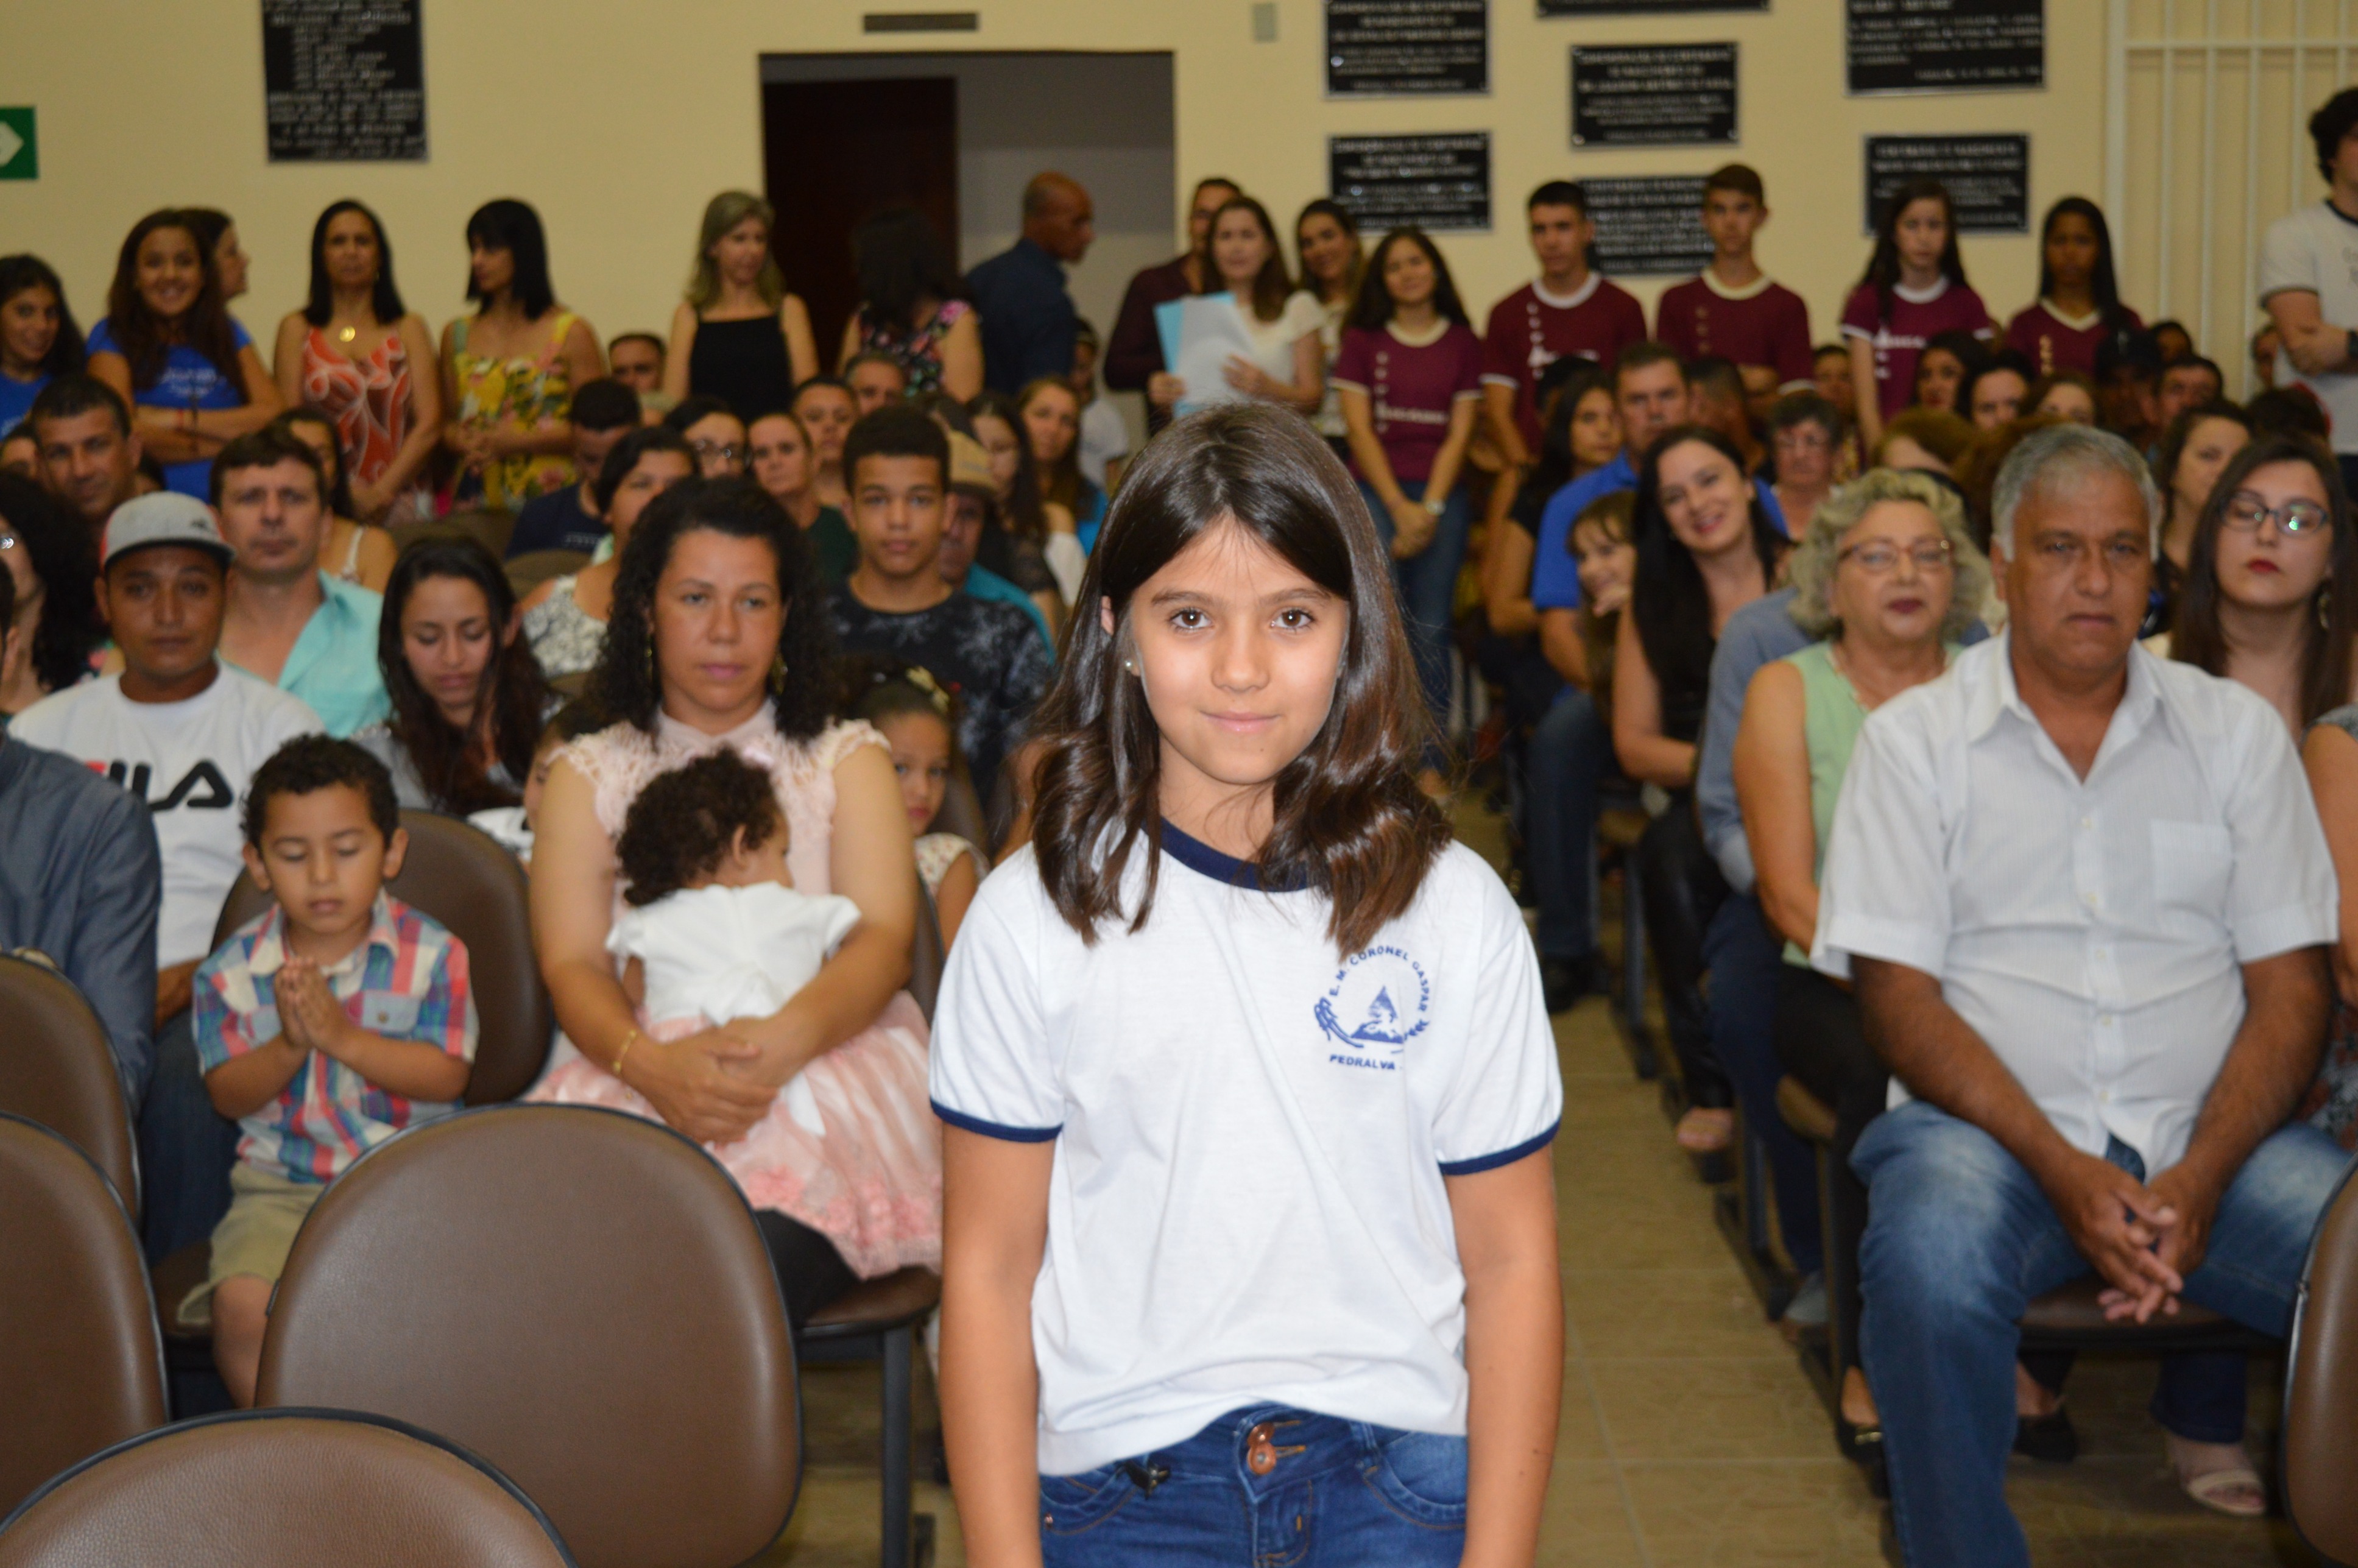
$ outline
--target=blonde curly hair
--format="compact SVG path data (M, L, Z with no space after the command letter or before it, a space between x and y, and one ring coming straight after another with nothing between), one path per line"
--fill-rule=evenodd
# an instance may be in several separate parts
M1839 632L1841 623L1832 606L1832 590L1843 539L1877 504L1888 502L1913 502L1931 511L1953 553L1952 602L1939 632L1943 641L1954 642L1981 617L1993 583L1988 561L1968 531L1963 503L1955 492L1924 472L1877 468L1834 490L1819 504L1802 538L1789 560L1789 580L1796 591L1789 611L1796 624L1815 638L1831 637Z

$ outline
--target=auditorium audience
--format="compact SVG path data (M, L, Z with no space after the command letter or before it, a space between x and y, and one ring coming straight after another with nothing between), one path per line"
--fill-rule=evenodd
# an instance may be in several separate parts
M945 390L964 401L983 389L983 350L979 322L944 246L928 220L913 206L889 206L859 224L851 239L860 304L846 323L838 358L839 373L859 390L852 363L860 355L881 355L901 369L906 391Z
M841 465L843 443L860 412L857 396L841 379L824 376L811 378L797 389L790 408L809 434L818 463L815 489L822 503L841 510L848 506L848 493Z
M1863 277L1849 296L1841 315L1841 329L1851 356L1857 424L1862 443L1870 449L1880 438L1883 424L1908 404L1915 388L1918 360L1927 346L1942 332L1962 331L1986 344L1995 336L1986 308L1966 281L1951 195L1938 180L1919 178L1903 185L1887 200L1878 217L1874 250Z
M1879 1407L1900 1548L1911 1564L2028 1563L2026 1542L2004 1499L2004 1463L2017 1422L2011 1368L2027 1303L2094 1269L2110 1314L2147 1322L2188 1300L2275 1336L2287 1331L2310 1231L2348 1162L2323 1132L2285 1119L2316 1075L2331 989L2322 953L2336 929L2331 864L2283 723L2255 694L2137 648L2161 500L2141 457L2115 436L2068 426L2035 432L2015 450L1997 483L1993 553L2009 611L2006 633L1959 656L1948 677L1898 701L1863 728L1836 807L1821 887L1813 965L1855 985L1865 1036L1895 1074L1897 1106L1867 1126L1851 1162L1871 1192L1862 1257L1865 1365ZM2250 1516L2266 1502L2241 1444L2244 1377L2218 1378L2215 1357L2167 1357L2156 1406L2180 1484L2206 1507Z
M615 548L611 557L541 583L524 598L521 606L523 632L545 675L553 681L587 673L599 662L620 561L631 530L647 505L670 487L697 475L697 456L684 439L665 425L632 431L608 453L593 495Z
M74 984L105 1029L126 1110L136 1118L153 1070L157 919L162 878L157 836L144 804L78 759L32 745L0 724L0 953L45 960ZM0 649L21 649L28 630L15 618L19 576L0 570ZM0 505L10 502L14 484L0 482Z
M1455 587L1467 544L1470 507L1460 480L1482 402L1482 350L1437 245L1419 229L1406 227L1384 235L1370 256L1335 369L1351 452L1350 469L1390 560L1402 625L1412 648L1435 738L1446 726L1452 696L1451 633ZM1427 747L1419 781L1430 795L1444 790L1444 761L1437 740Z
M1987 565L1967 534L1963 509L1953 492L1922 476L1878 469L1846 486L1819 509L1790 558L1793 592L1782 610L1811 643L1760 667L1749 683L1731 754L1734 785L1757 882L1757 920L1783 944L1783 962L1760 996L1733 990L1731 967L1717 954L1712 967L1712 1010L1772 1015L1774 1053L1722 1051L1752 1128L1776 1129L1775 1087L1779 1065L1838 1113L1828 1181L1833 1235L1821 1240L1820 1214L1807 1161L1779 1161L1775 1181L1781 1229L1790 1251L1800 1235L1812 1255L1829 1246L1854 1261L1866 1217L1866 1195L1846 1163L1859 1133L1883 1108L1888 1076L1862 1035L1851 995L1809 968L1824 846L1852 750L1868 714L1889 699L1943 673L1990 589ZM1839 1307L1843 1416L1856 1428L1875 1425L1874 1407L1857 1363L1855 1262L1843 1271L1852 1289Z
M2109 225L2101 209L2084 197L2066 197L2051 205L2041 222L2039 297L2009 319L2005 345L2023 357L2037 377L2065 372L2093 375L2098 349L2108 338L2143 329L2141 318L2120 300Z
M1842 342L1819 345L1812 352L1812 379L1821 395L1849 417L1856 409L1856 393L1848 348Z
M32 432L29 416L14 428L0 436L0 470L40 482L43 471L39 446Z
M2277 384L2283 341L2282 335L2271 321L2254 333L2249 342L2248 351L2253 379L2262 390L2273 389Z
M1697 745L1704 716L1713 649L1728 616L1777 586L1787 541L1757 487L1747 482L1740 454L1723 437L1696 426L1677 426L1646 449L1635 503L1636 577L1616 643L1611 725L1614 752L1629 777L1671 793L1671 806L1649 825L1639 848L1649 939L1664 995L1665 1024L1688 1106L1675 1133L1682 1147L1701 1154L1726 1148L1733 1138L1732 1088L1712 1046L1709 1012L1702 999L1704 935L1727 889L1704 849L1693 806Z
M1033 597L1055 623L1070 605L1086 564L1070 512L1043 498L1040 473L1022 434L1023 421L1011 401L988 391L974 400L968 411L973 436L987 455L997 489L992 517L984 533L979 559Z
M1689 388L1688 421L1714 429L1729 440L1738 450L1748 474L1764 469L1768 452L1755 429L1742 373L1735 362L1720 355L1706 355L1686 362Z
M52 268L37 255L23 254L0 258L0 437L20 427L39 392L54 376L83 370L86 357L83 336L67 304L63 285Z
M1036 625L1053 660L1055 643L1054 626L1063 620L1063 605L1052 590L1039 595L1027 594L1010 580L979 563L976 558L994 518L998 490L988 456L975 438L953 430L946 432L949 449L943 540L936 565L945 584L979 599L1008 603L1023 609ZM857 565L857 543L853 546L853 566Z
M505 551L510 558L544 549L591 552L606 538L606 527L596 509L595 488L606 455L632 431L643 426L640 395L617 377L595 378L574 391L570 412L573 465L581 477L577 482L526 501L517 514Z
M2067 370L2050 373L2032 384L2025 395L2025 403L2030 412L2071 423L2093 427L2098 419L2098 399L2094 381L2082 372Z
M848 654L877 655L928 669L957 696L963 709L958 742L978 781L993 781L1053 675L1032 621L1011 607L952 591L938 570L949 467L947 438L938 426L914 409L891 408L862 419L847 442L846 462L852 482L851 523L860 548L860 567L829 597L837 644Z
M384 892L402 867L407 842L385 768L357 745L312 735L292 741L261 765L243 807L245 869L273 898L271 908L236 930L196 974L195 1045L212 1107L242 1127L229 1207L212 1234L207 1280L178 1303L158 1303L185 1324L211 1322L214 1361L237 1407L251 1405L273 1292L306 1214L352 1162L396 1133L453 1113L470 1078L478 1026L466 947L438 922Z
M2159 386L2163 359L2152 332L2135 331L2110 336L2097 348L2095 375L2098 424L2148 455L2159 430Z
M594 697L619 722L559 752L541 798L531 877L535 949L568 1042L535 1098L611 1106L654 1118L714 1149L752 1204L795 1325L858 1281L910 1264L939 1267L939 1154L925 1132L925 1023L900 989L908 973L917 901L908 821L882 739L867 726L834 722L826 591L792 523L754 484L693 480L662 498L622 546L609 657L598 667ZM631 804L657 774L724 747L766 770L792 832L786 860L798 892L849 897L862 918L815 979L772 1017L679 1033L638 1014L606 946L623 901L615 843ZM784 1086L804 1074L825 1082L826 1137L812 1133L787 1111ZM839 1192L872 1193L872 1202L829 1203Z
M775 500L802 531L822 577L831 585L843 579L857 566L857 546L842 512L821 502L817 493L818 462L815 443L802 420L791 412L774 411L755 416L748 430L747 470L758 484Z
M2149 610L2140 634L2147 638L2170 630L2191 558L2198 524L2219 478L2232 459L2254 438L2249 417L2233 404L2214 403L2182 411L2167 429L2153 465L2154 476L2164 496L2165 518L2153 567L2154 579Z
M700 393L685 397L663 416L662 424L680 435L697 458L698 477L715 479L741 477L745 470L748 450L747 426L722 399Z
M1836 466L1847 427L1840 408L1812 389L1805 388L1780 395L1768 420L1769 453L1775 476L1772 492L1789 532L1797 538L1807 531L1815 510L1833 486Z
M470 217L466 230L470 264L467 297L477 311L447 324L440 342L445 408L444 444L461 467L451 495L454 502L512 511L536 496L558 491L577 480L571 459L570 402L573 390L605 373L597 337L588 322L559 305L550 276L546 237L537 212L523 201L502 198L482 205Z
M222 536L234 553L219 637L223 663L299 697L319 719L329 734L341 738L384 717L387 700L375 661L381 596L323 571L319 559L330 522L324 479L313 449L283 428L269 427L230 442L214 463L211 497Z
M2188 408L2221 400L2224 391L2224 375L2220 366L2211 360L2196 355L2164 362L2158 385L2157 416L2159 425L2166 430L2172 420Z
M1327 382L1319 408L1312 417L1313 427L1348 461L1347 432L1333 375L1347 320L1357 302L1367 261L1357 220L1342 203L1323 196L1308 202L1297 216L1294 237L1300 286L1317 299L1324 313L1319 335Z
M430 330L423 318L407 310L395 281L390 244L373 211L348 199L327 206L313 226L307 304L279 323L273 357L276 384L286 405L316 406L329 416L352 497L352 522L396 524L433 516L429 463L439 439L443 416L442 386Z
M1293 287L1273 225L1262 205L1252 198L1237 195L1222 205L1215 215L1207 244L1206 282L1201 293L1229 293L1241 314L1252 353L1230 355L1222 371L1227 389L1244 397L1274 402L1305 415L1314 411L1325 397L1325 355L1319 334L1325 310L1314 295ZM1197 387L1191 393L1180 376L1163 370L1150 378L1146 390L1150 403L1168 411L1217 399L1217 389Z
M224 211L211 208L198 207L184 210L201 247L212 258L221 281L221 297L224 304L249 292L250 256L243 249L233 219Z
M128 403L107 384L90 374L76 373L55 377L36 399L26 421L38 447L41 481L80 515L95 538L115 509L138 493L143 448Z
M1135 274L1128 285L1113 331L1105 349L1104 377L1109 389L1145 393L1152 376L1166 370L1155 310L1160 305L1206 291L1213 276L1207 253L1212 219L1224 204L1242 193L1241 187L1223 177L1211 177L1199 180L1191 194L1188 222L1188 249L1181 256ZM1169 411L1149 400L1147 413L1149 435L1158 432L1169 420Z
M94 327L88 341L89 372L131 406L144 451L162 462L168 488L200 499L207 493L211 460L228 441L258 428L281 410L284 399L265 371L246 330L227 310L228 294L212 249L200 240L193 214L167 208L149 214L133 227L121 247L103 319Z
M1909 407L1891 417L1870 452L1870 466L1924 471L1952 479L1956 466L1977 439L1976 427L1953 413L1925 407Z
M986 387L1011 397L1036 379L1070 375L1078 315L1066 287L1065 268L1080 265L1095 237L1093 205L1087 190L1076 180L1057 172L1035 174L1023 189L1021 235L1009 250L978 264L966 276L967 292L979 319Z
M1500 299L1491 309L1484 328L1486 412L1494 442L1511 467L1529 468L1540 434L1536 389L1539 373L1556 358L1575 354L1607 367L1616 365L1626 349L1648 338L1642 308L1629 293L1591 269L1589 259L1595 235L1584 189L1573 180L1552 180L1535 188L1526 204L1529 238L1541 270L1538 277Z
M765 199L739 189L717 194L706 206L689 283L674 315L661 389L676 403L693 395L719 398L742 423L787 401L795 388L818 372L819 361L806 306L788 290L772 248L774 211Z
M460 816L519 804L553 700L522 629L515 593L487 547L466 536L427 536L405 551L387 588L374 655L390 706L386 718L358 731L352 739L387 767L399 805Z
M945 949L950 948L989 866L984 848L951 832L935 830L951 779L963 772L955 743L955 702L926 670L882 665L872 670L868 686L851 703L854 718L872 724L885 739L913 834L919 874L933 900Z
M1107 502L1105 492L1084 476L1079 464L1080 404L1066 377L1059 376L1037 380L1022 388L1014 400L1029 457L1044 504L1059 507L1073 520L1076 537L1093 538L1104 517Z
M1769 278L1754 256L1755 237L1770 216L1760 175L1747 165L1731 162L1705 177L1701 220L1713 246L1713 259L1696 277L1666 289L1657 304L1654 337L1690 361L1715 354L1738 367L1747 393L1791 391L1810 383L1813 373L1807 305L1798 294Z
M1117 484L1130 449L1130 434L1120 411L1098 391L1097 379L1100 345L1095 328L1085 319L1077 322L1075 358L1069 381L1082 406L1077 459L1083 476L1109 496ZM1086 548L1093 543L1093 533L1083 540Z
M387 528L354 522L357 510L344 468L337 422L324 409L300 404L285 411L272 422L272 427L290 435L313 450L327 487L330 528L320 553L323 568L339 579L382 593L398 551Z
M1959 403L1963 385L1990 360L1986 347L1967 331L1944 331L1929 341L1917 361L1910 406L1963 415L1969 411Z
M667 349L663 340L652 332L635 331L617 335L607 347L611 375L638 395L649 422L658 419L675 400L664 394L663 386L667 366Z
M1952 410L1970 420L1979 429L1986 431L2000 427L2020 415L2032 379L2026 360L2010 347L1983 361L1961 384Z
M911 395L912 385L910 373L898 359L881 350L864 350L844 362L841 380L852 396L857 416L863 416L891 404L897 404Z
M92 675L93 655L104 640L92 587L97 570L96 541L89 529L37 483L15 473L0 473L0 560L12 587L11 636L0 659L0 725L50 693L75 685Z

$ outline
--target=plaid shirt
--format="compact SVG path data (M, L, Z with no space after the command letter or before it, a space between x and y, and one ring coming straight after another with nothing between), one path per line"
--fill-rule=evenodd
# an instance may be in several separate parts
M471 1062L479 1031L465 946L439 923L380 892L367 939L324 973L348 1016L364 1029L388 1039L427 1043ZM342 1064L314 1052L274 1100L243 1119L238 1159L262 1171L295 1181L330 1182L365 1151L412 1125L449 1114L455 1105L413 1101L386 1092ZM239 930L196 972L193 1029L196 1050L206 1073L270 1043L282 1033L275 997L275 977L287 960L283 913L276 905Z

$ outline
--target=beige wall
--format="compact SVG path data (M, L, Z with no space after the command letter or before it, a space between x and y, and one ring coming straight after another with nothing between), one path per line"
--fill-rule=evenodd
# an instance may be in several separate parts
M327 200L357 194L384 215L409 298L438 325L461 305L464 216L483 199L513 193L533 200L547 222L559 292L603 331L665 321L682 277L700 204L719 188L761 183L760 58L764 52L873 51L905 40L862 33L856 0L706 0L663 5L628 0L425 0L429 161L421 165L271 166L265 157L258 15L249 0L12 0L0 56L0 103L38 106L42 178L0 185L0 251L34 248L57 264L85 321L97 311L119 238L141 211L168 202L213 203L236 215L255 265L241 316L265 344L279 314L300 302L310 222ZM2050 3L2048 91L1855 100L1842 93L1841 0L1776 0L1772 12L1543 23L1531 0L1493 0L1492 95L1480 99L1326 101L1318 0L1279 0L1279 39L1252 42L1249 0L959 0L982 10L977 34L905 36L909 49L1173 50L1178 169L1182 183L1213 171L1239 178L1284 219L1323 188L1327 135L1488 128L1494 137L1495 232L1444 242L1465 293L1478 308L1521 280L1528 258L1518 231L1521 196L1546 177L1703 171L1729 154L1714 149L1572 153L1567 124L1568 47L1574 41L1740 40L1742 157L1763 170L1776 216L1761 243L1764 262L1807 297L1821 339L1866 254L1859 226L1861 136L1873 132L2028 131L2033 138L2034 208L2069 192L2102 195L2104 7L2092 0ZM2033 240L1989 237L1966 243L1972 277L2001 317L2029 298L2037 276Z

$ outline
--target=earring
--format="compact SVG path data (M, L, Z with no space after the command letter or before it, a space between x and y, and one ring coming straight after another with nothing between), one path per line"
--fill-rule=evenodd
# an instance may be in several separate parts
M2317 620L2320 630L2331 630L2331 589L2330 583L2320 590L2317 600Z
M1122 666L1125 672L1135 677L1139 673L1138 666L1134 659L1124 659Z
M774 695L783 695L784 691L787 667L782 653L773 655L773 661L770 675L770 688Z
M659 689L654 644L651 633L644 646L645 672L648 685L651 690Z

